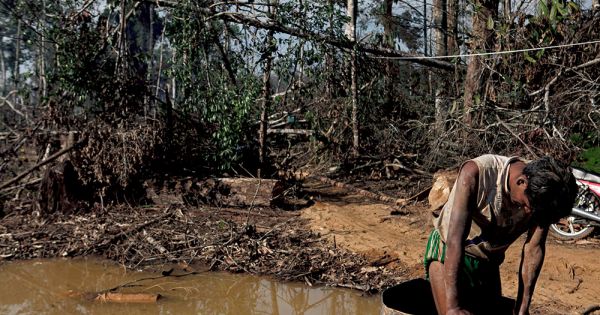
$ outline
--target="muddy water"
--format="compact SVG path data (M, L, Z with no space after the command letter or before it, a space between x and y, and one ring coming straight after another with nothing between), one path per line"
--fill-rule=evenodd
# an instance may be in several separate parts
M348 290L276 282L262 277L211 272L180 277L161 277L157 274L127 271L109 262L89 259L85 260L48 260L4 263L0 264L0 314L201 314L379 314L381 309L379 296L363 297L360 292ZM84 293L103 291L133 281L137 281L128 286L117 291L128 293L155 293L164 296L156 303L147 304L94 302L90 298L93 294Z

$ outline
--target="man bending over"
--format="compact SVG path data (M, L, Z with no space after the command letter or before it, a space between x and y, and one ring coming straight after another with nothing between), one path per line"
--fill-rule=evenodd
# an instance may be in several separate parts
M447 202L434 222L435 227L428 240L424 263L430 282L438 314L490 314L499 310L502 296L499 269L507 249L520 235L527 231L527 237L522 250L519 272L519 287L514 310L514 314L528 314L530 304L538 276L542 267L549 225L569 214L577 193L577 185L570 169L549 157L529 162L516 157L507 157L495 155L484 155L463 163Z

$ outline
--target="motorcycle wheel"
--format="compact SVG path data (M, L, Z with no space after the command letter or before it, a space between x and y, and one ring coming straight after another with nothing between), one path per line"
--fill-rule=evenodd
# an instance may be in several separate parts
M577 240L582 239L587 237L593 233L595 227L591 225L589 221L573 216L569 216L562 219L558 222L550 226L550 231L555 238L562 240Z
M585 238L592 234L596 227L588 220L575 216L570 215L563 218L557 223L550 225L550 233L556 238L562 240L577 240ZM580 187L580 191L577 198L574 206L589 212L600 213L600 201L597 196L588 190L587 187Z

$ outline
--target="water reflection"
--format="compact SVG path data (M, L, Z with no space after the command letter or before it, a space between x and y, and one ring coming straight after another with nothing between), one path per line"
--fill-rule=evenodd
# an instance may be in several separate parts
M156 277L157 275L141 272L130 272L110 263L96 260L44 260L0 264L0 277L2 284L0 291L0 314L257 314L379 314L381 310L379 296L365 297L355 291L323 287L314 287L293 283L280 283L261 277L223 273L210 273L181 277L165 277L135 282L132 286L124 288L119 292L159 293L165 297L155 304L122 304L93 302L82 297L74 296L68 292L97 292L142 278Z

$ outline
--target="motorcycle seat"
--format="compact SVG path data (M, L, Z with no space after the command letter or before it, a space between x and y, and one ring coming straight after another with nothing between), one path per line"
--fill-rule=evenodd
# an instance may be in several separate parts
M600 175L596 174L595 173L576 168L572 168L572 172L574 175L576 179L588 181L598 183L600 183Z

